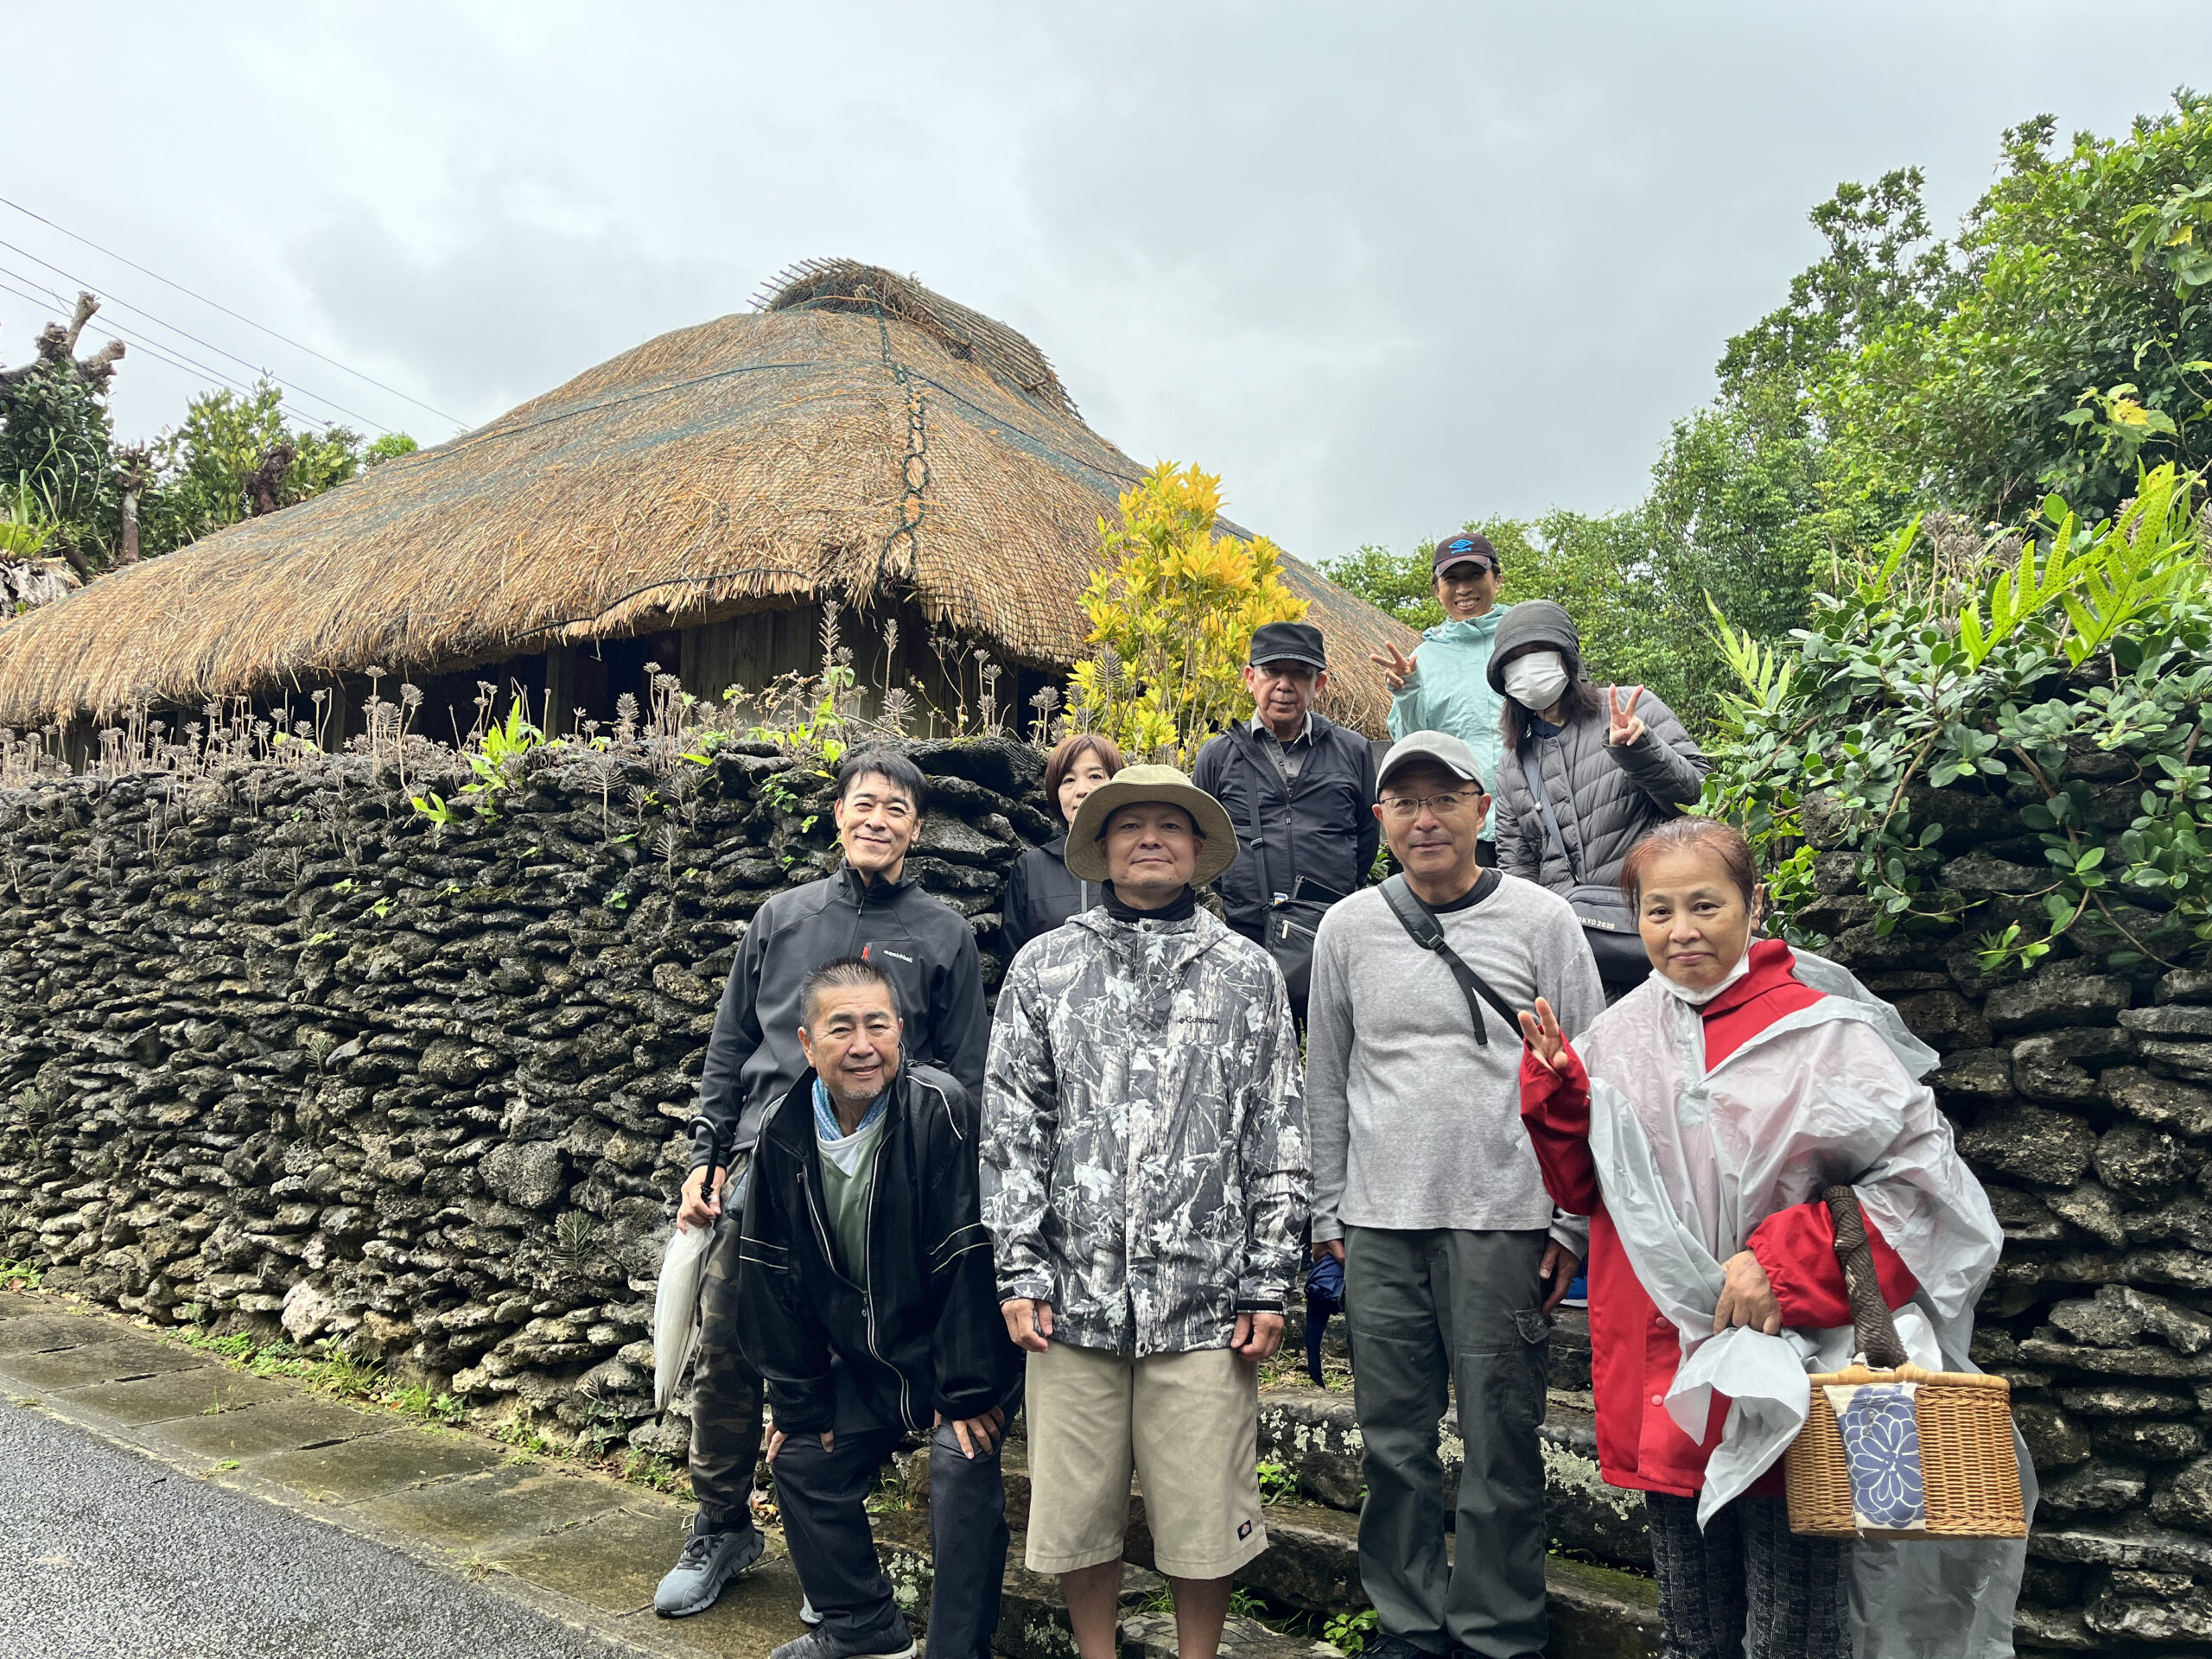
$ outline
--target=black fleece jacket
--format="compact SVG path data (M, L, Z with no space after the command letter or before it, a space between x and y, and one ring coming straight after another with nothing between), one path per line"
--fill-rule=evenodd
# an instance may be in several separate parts
M867 883L848 864L832 876L776 894L763 904L747 930L716 1014L703 1065L698 1103L690 1124L692 1168L728 1166L752 1151L764 1116L807 1067L797 1035L802 1017L799 988L805 974L824 961L861 955L884 969L893 981L906 1057L949 1070L973 1097L980 1097L988 1044L988 1027L974 932L964 917L907 880Z
M875 1154L867 1215L867 1249L857 1281L839 1271L830 1240L810 1071L798 1079L764 1125L756 1147L740 1244L739 1329L743 1353L764 1377L776 1426L785 1433L819 1433L835 1427L835 1357L879 1421L926 1431L937 1412L948 1420L975 1418L1005 1398L1020 1352L1008 1340L1000 1310L990 1241L979 1216L978 1112L969 1094L951 1077L930 1066L900 1068Z
M1068 871L1065 862L1066 837L1063 836L1024 852L1013 868L1003 904L1003 936L1009 961L1024 945L1102 900L1103 885L1082 880Z

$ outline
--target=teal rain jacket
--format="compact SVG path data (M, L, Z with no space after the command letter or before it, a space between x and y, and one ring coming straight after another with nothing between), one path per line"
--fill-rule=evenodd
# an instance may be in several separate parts
M1388 727L1394 740L1421 729L1446 732L1466 742L1476 758L1485 791L1496 795L1503 749L1499 721L1503 699L1488 683L1487 675L1497 627L1510 607L1501 601L1484 616L1463 621L1448 621L1426 630L1405 688L1394 696ZM1482 839L1494 840L1495 816L1484 825Z

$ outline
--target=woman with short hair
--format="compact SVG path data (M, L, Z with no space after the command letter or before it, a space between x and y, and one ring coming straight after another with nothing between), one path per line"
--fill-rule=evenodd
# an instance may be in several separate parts
M1060 925L1074 915L1103 900L1100 885L1081 880L1067 871L1065 834L1026 851L1018 859L1011 874L1003 906L1003 933L1008 961L1029 941ZM1046 768L1045 792L1065 823L1071 823L1077 808L1092 791L1117 774L1125 765L1120 749L1111 740L1096 733L1077 732L1063 738L1054 747Z
M1655 973L1567 1043L1548 1003L1522 1016L1522 1114L1554 1202L1591 1220L1589 1295L1598 1460L1607 1484L1645 1491L1668 1654L1688 1659L1840 1659L1897 1655L2009 1656L2024 1542L1928 1540L1847 1545L1790 1533L1779 1461L1808 1411L1807 1372L1844 1370L1855 1344L1827 1189L1848 1185L1858 1199L1879 1285L1912 1362L1933 1370L1969 1371L1974 1307L2003 1244L1999 1224L1923 1079L1938 1058L1845 969L1778 940L1755 938L1764 900L1749 844L1732 826L1695 817L1661 823L1627 855L1620 877ZM2023 1493L2033 1506L2033 1475L2022 1452Z

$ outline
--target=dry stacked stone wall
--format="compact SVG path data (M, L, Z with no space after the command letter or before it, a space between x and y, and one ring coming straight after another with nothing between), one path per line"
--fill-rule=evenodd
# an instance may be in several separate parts
M832 867L827 779L769 747L737 745L706 765L633 756L537 760L491 817L435 830L389 766L353 755L196 779L60 779L0 798L0 1256L42 1262L48 1282L157 1320L342 1341L391 1369L582 1439L680 1453L688 1424L652 1415L646 1327L652 1277L685 1158L683 1133L717 994L747 921L769 894ZM1977 908L1955 930L1876 936L1834 813L1808 809L1820 894L1799 916L1944 1056L1933 1083L2006 1229L2006 1252L1982 1307L1977 1358L2009 1378L2044 1488L2019 1624L2023 1651L2198 1652L2212 1637L2212 969L2113 964L2095 941L2066 944L2029 974L1983 975L1974 941L2012 917L2041 918L2042 847L2003 798L1946 790L1915 797L1916 817L1945 824L1943 882ZM1039 757L1020 744L911 745L936 791L912 870L972 920L995 986L998 903L1013 857L1057 828L1040 809ZM2134 785L2077 755L2117 831L2131 813Z
M391 1370L591 1441L679 1453L689 1426L652 1416L648 1326L653 1277L687 1156L683 1134L716 1001L747 920L770 894L835 868L828 779L770 746L737 744L703 765L667 755L538 756L492 817L437 829L413 808L394 767L357 755L237 769L208 778L64 779L0 797L0 1257L44 1263L45 1282L157 1320L344 1343ZM1041 761L1026 745L972 742L906 745L934 786L911 874L970 919L995 985L999 899L1013 858L1057 828L1039 810Z
M1821 895L1798 919L1835 936L1830 953L1896 1004L1912 1029L1943 1055L1932 1082L2005 1231L2005 1254L1980 1309L1975 1359L2012 1382L2017 1417L2042 1483L2018 1630L2022 1651L2202 1652L2212 1635L2212 970L2112 960L2117 936L2069 935L2031 971L1986 976L1976 942L2016 918L2039 933L2050 864L2007 798L1945 789L1914 794L1914 821L1943 823L1942 883L1972 907L1960 927L1877 937L1869 902L1855 892L1840 816L1815 802L1806 814ZM2073 755L2068 776L2091 783L2102 829L2114 834L2131 821L2141 785L2123 758L2088 751Z

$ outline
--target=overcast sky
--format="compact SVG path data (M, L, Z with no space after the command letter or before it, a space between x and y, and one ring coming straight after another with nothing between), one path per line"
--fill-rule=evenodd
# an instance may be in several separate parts
M276 374L305 411L439 442L654 334L735 310L792 260L845 254L899 269L1027 333L1052 359L1090 423L1141 460L1196 461L1224 475L1231 512L1311 560L1377 541L1402 548L1478 514L1613 507L1636 499L1671 421L1707 397L1724 339L1774 305L1818 247L1803 214L1839 182L1917 162L1946 226L1989 182L2002 128L2038 112L2110 134L2184 84L2212 85L2212 15L2199 0L2129 4L632 4L127 6L79 3L1 13L14 64L67 62L67 72L10 76L0 196L433 408L440 416L232 319L21 213L0 207L1 284L107 294L114 322L214 372ZM118 381L118 429L151 435L213 376L133 350ZM0 291L0 358L20 362L53 307Z

